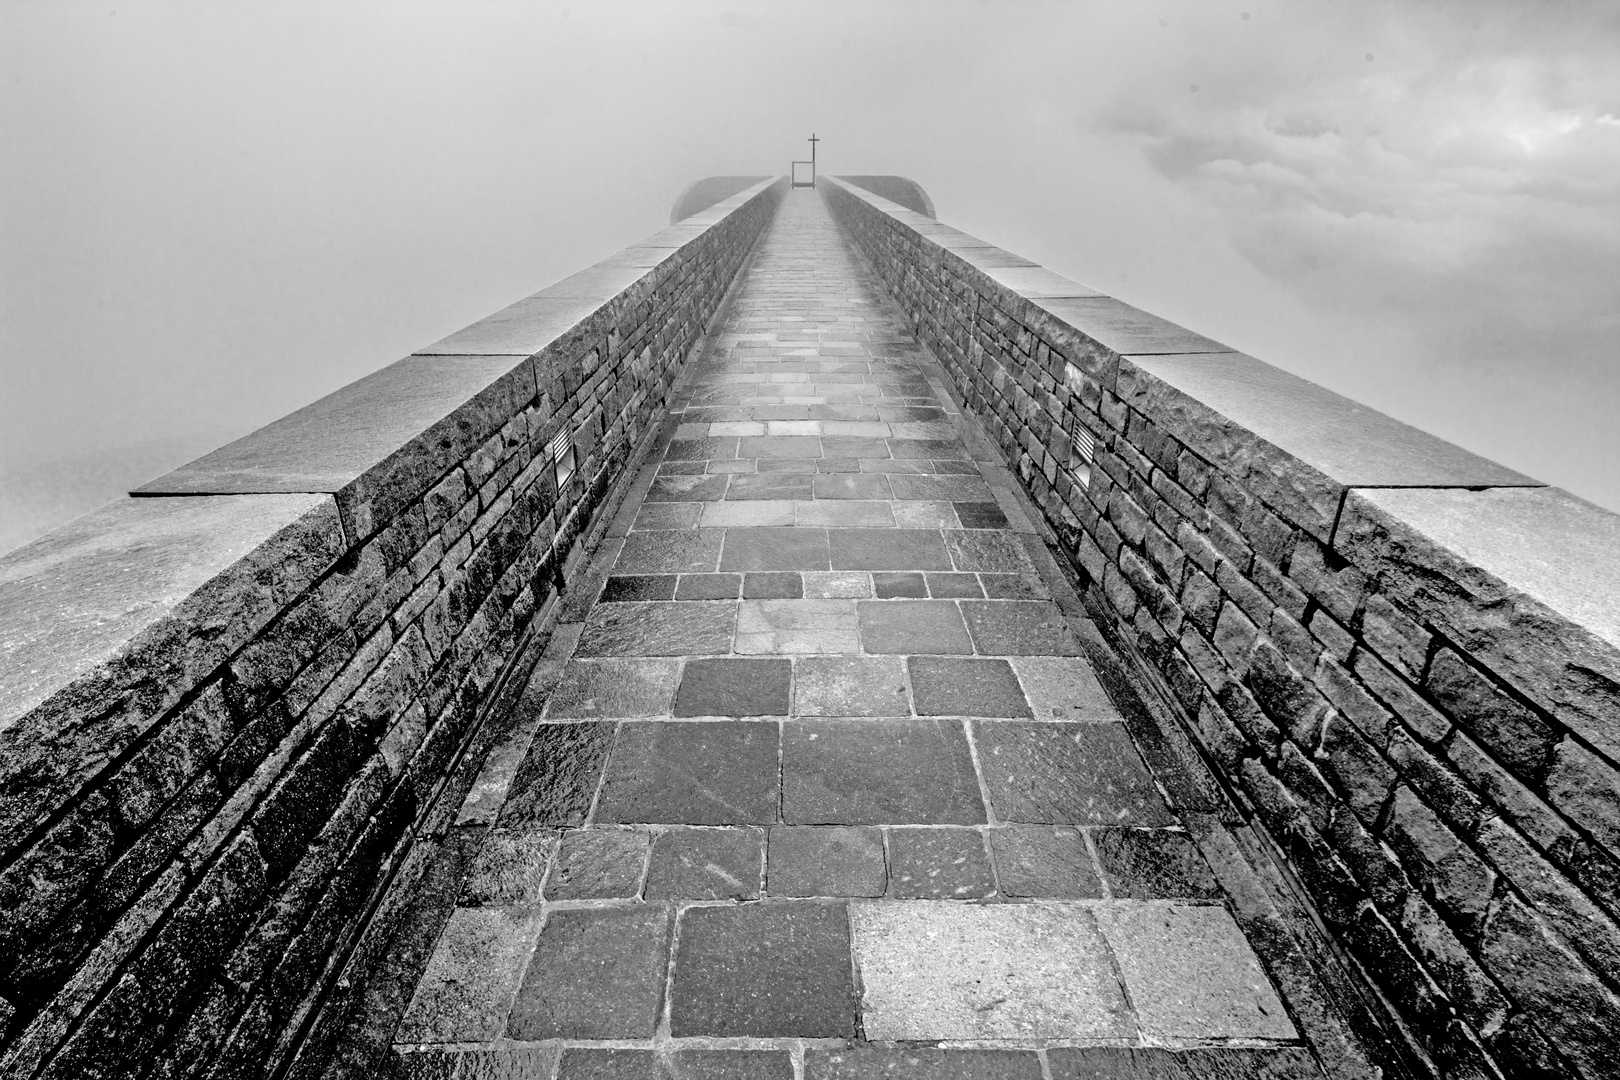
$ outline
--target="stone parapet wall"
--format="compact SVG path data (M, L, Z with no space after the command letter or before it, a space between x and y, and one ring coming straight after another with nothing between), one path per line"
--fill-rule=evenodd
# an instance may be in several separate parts
M822 178L823 196L1001 448L1069 556L1244 814L1263 830L1330 938L1386 1012L1413 1068L1449 1077L1608 1077L1620 1067L1620 518L840 180Z
M322 1000L337 991L359 931L391 881L422 871L421 844L445 830L477 765L480 720L549 614L580 546L637 445L660 422L667 394L777 204L786 181L767 180L424 349L0 559L0 1076L35 1077L263 1075L287 1068Z

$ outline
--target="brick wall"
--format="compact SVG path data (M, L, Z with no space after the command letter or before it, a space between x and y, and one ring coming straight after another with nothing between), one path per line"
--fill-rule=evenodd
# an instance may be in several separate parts
M1068 554L1245 814L1268 835L1317 917L1382 1005L1414 1071L1454 1077L1620 1076L1620 557L1620 518L853 186L824 178L823 196L994 437Z
M262 1075L285 1066L388 882L422 868L415 851L446 827L435 806L457 807L483 714L565 581L569 560L638 442L658 422L672 382L774 209L783 184L768 180L204 458L0 560L0 1074L10 1077Z

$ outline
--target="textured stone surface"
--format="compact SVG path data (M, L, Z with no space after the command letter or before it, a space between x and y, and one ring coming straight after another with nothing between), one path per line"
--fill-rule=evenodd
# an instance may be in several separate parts
M976 649L980 654L1003 655L1073 656L1079 654L1078 642L1056 604L1044 601L964 601L961 606Z
M978 824L985 818L971 756L959 720L887 719L883 720L801 720L786 726L782 747L783 819L789 824Z
M867 827L829 827L779 826L770 830L767 859L767 891L773 896L804 897L878 897L884 894L886 887L885 851L881 830Z
M654 841L644 894L649 901L677 899L709 900L724 899L757 899L759 895L765 834L761 829L674 829L660 834Z
M506 1049L420 1049L400 1055L398 1069L404 1080L525 1080L537 1076L550 1077L557 1066L559 1051L555 1047Z
M782 716L788 714L792 673L791 661L783 659L722 659L692 659L686 664L676 696L674 714L678 716Z
M967 1080L1040 1080L1042 1073L1038 1056L1030 1051L981 1049L877 1048L826 1049L817 1047L806 1050L804 1080Z
M989 897L997 890L981 833L970 829L888 829L889 882L887 896L897 899L967 900Z
M935 654L971 654L974 648L956 603L945 601L924 601L896 600L862 602L857 604L862 647L869 653L892 654L930 653Z
M680 666L679 661L651 659L604 659L570 662L564 669L561 680L547 702L546 715L551 719L654 716L668 713L672 707Z
M550 830L516 830L497 828L491 830L482 843L470 871L459 902L466 905L538 904L542 897L542 886L549 861L557 846L557 834Z
M1155 1048L1091 1047L1058 1047L1047 1052L1052 1080L1317 1080L1323 1073L1307 1049L1296 1047L1257 1049L1221 1048L1170 1050Z
M544 887L544 898L552 900L578 900L628 898L640 895L644 870L648 859L649 839L646 833L612 829L572 830L565 833Z
M807 657L797 662L794 670L793 713L806 716L904 716L910 712L904 661L897 657L841 657Z
M1008 722L977 722L973 731L988 795L997 815L1004 821L1053 824L1101 825L1105 824L1168 825L1174 821L1121 725L1103 725Z
M1167 903L1115 903L1095 908L1097 921L1112 948L1144 1034L1159 1038L1192 1038L1203 1037L1293 1039L1298 1035L1243 935L1225 908Z
M862 1019L867 1037L875 1040L1131 1038L1135 1033L1123 995L1113 975L1106 945L1087 908L1061 905L956 906L921 901L910 903L852 903L855 954L863 986Z
M741 654L832 654L857 652L860 644L854 601L819 599L776 599L772 600L745 600L738 608L734 650Z
M922 715L946 715L1014 718L1032 715L1013 670L1006 660L921 656L908 660L908 668L918 713Z
M1000 891L1010 897L1072 899L1101 897L1103 888L1081 832L1073 828L1042 826L1011 826L989 830L987 837Z
M595 815L599 821L721 825L734 824L768 824L777 821L778 785L778 726L772 722L743 721L674 723L636 722L624 724L610 761Z
M662 1004L672 914L661 906L646 909L626 908L550 912L507 1024L507 1035L520 1040L645 1038L654 1034Z
M841 904L783 902L775 904L687 909L682 917L670 1012L671 1033L677 1037L696 1035L749 1037L848 1038L854 1036L856 1003L851 971L848 915Z
M607 722L543 725L538 729L513 780L497 822L512 828L543 826L562 827L582 824L588 811L614 740L615 725Z
M1105 828L1091 832L1092 843L1113 896L1120 898L1153 899L1218 899L1221 895L1220 886L1188 834L1159 829Z
M1117 710L1103 688L1090 664L1082 658L1016 656L1010 661L1016 671L1036 719L1104 721L1120 719Z
M396 1038L405 1042L486 1042L500 1035L518 981L540 929L540 916L536 908L459 908L451 915L403 1020Z
M729 652L735 627L736 604L723 602L693 603L673 601L598 605L592 612L578 643L576 655L580 657L634 656L678 656L693 653L708 654Z

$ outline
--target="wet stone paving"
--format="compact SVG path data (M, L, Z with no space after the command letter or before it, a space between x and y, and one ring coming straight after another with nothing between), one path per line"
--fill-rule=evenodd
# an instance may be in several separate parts
M585 575L589 594L557 631L505 742L492 751L457 823L475 841L452 883L456 898L393 1032L392 1070L404 1077L658 1078L1277 1078L1321 1075L1187 832L1171 810L1079 644L1087 625L1053 601L1063 581L984 437L957 413L934 365L856 259L814 192L790 192L721 321L676 392L674 429L647 461Z

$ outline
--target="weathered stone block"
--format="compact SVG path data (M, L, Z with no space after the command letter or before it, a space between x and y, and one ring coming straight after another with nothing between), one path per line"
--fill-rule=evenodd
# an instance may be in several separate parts
M1383 835L1401 858L1409 874L1432 895L1437 906L1469 934L1477 934L1484 922L1496 879L1495 873L1426 806L1405 786L1397 788Z

